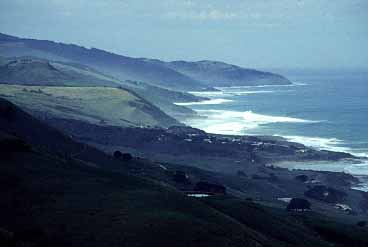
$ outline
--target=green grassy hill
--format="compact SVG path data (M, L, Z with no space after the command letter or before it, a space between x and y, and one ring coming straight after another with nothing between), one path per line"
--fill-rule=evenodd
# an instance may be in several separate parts
M54 117L76 119L98 124L105 124L119 126L157 126L166 127L172 125L181 125L177 121L164 113L158 108L129 90L119 88L101 87L55 87L33 86L9 85L2 84L0 87L0 95L5 98L35 114L42 118L52 118Z
M49 86L98 87L123 87L136 93L141 97L163 110L164 112L177 119L181 119L188 116L197 115L194 111L188 108L174 104L176 102L189 102L203 100L205 99L183 92L179 92L166 89L151 85L143 82L127 81L118 80L112 76L106 75L90 67L75 63L49 60L33 57L16 57L10 58L0 57L0 84L38 86Z
M51 61L49 60L32 57L18 57L14 58L2 58L0 62L0 83L5 84L37 85L48 86L118 86L118 81L86 66L62 62Z

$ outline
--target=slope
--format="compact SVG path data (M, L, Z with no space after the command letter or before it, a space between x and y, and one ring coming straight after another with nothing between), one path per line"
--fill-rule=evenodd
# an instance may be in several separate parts
M287 79L280 75L256 70L243 68L238 66L216 61L201 61L195 62L175 61L173 62L165 63L168 67L188 76L204 83L209 86L215 87L238 86L246 86L269 85L287 85L292 83Z
M146 62L144 59L132 58L115 54L94 48L88 49L79 46L53 42L49 41L28 39L23 39L3 34L0 34L0 54L7 57L14 56L33 56L53 60L78 63L86 65L105 73L113 76L121 80L128 80L141 81L168 88L178 90L201 90L205 88L200 82L184 75L164 66L153 63Z
M141 81L174 90L191 91L214 89L211 86L233 86L256 85L290 84L290 81L281 75L265 72L242 68L238 66L212 61L188 62L183 61L169 62L164 62L160 60L143 58L133 58L112 53L94 48L88 49L78 46L40 40L18 38L0 33L0 55L7 56L33 56L40 57L52 60L74 62L84 64L92 67L104 73L109 74L121 80L126 80Z
M332 246L320 237L326 237L326 232L320 235L301 218L297 219L285 212L280 214L251 203L228 197L215 197L203 201L189 198L178 192L172 187L160 181L146 180L127 173L126 167L135 165L139 169L140 162L125 162L114 159L85 145L73 142L70 138L40 122L7 101L0 99L0 136L1 158L0 175L2 200L0 202L0 245L5 246L162 246L310 246ZM366 232L353 226L354 246L364 246ZM83 154L71 155L68 147L79 147L83 146ZM70 155L61 156L54 152L60 148ZM323 228L330 233L335 233L329 228ZM113 171L114 167L119 167L119 171ZM312 221L312 225L315 218L306 217Z
M44 59L40 59L32 57L17 57L15 58L2 58L7 62L0 64L0 83L9 84L35 85L54 86L118 86L117 82L110 78L96 71L85 66L75 65L59 62L55 62Z
M1 96L6 98L30 111L42 118L56 117L74 119L85 121L98 124L106 124L118 126L154 126L167 127L173 125L180 125L180 123L167 115L158 108L131 91L121 88L99 87L49 87L0 84L0 92Z

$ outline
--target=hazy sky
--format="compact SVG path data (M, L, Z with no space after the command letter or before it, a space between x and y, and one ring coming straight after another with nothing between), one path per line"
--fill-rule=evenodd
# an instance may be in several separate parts
M129 56L159 58L166 60L199 60L206 59L221 60L249 67L262 68L303 68L324 67L322 68L368 67L368 0L219 0L0 0L0 32L26 37L59 41L104 49Z

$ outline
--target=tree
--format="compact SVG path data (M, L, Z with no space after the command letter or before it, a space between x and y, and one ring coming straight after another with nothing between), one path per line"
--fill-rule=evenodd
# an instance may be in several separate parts
M225 187L222 185L205 182L201 182L203 181L196 183L195 188L194 186L194 191L206 192L209 193L222 194L226 194L226 187Z
M308 176L303 174L304 175L299 175L294 178L297 180L303 182L303 183L308 181L309 177L308 179Z
M174 181L178 183L189 183L188 176L184 171L176 171L173 178L174 178Z
M237 173L238 176L247 177L246 173L244 171L238 170Z
M305 196L318 200L323 201L329 203L337 203L342 202L347 195L344 191L342 191L329 187L327 187L323 185L317 185L310 189L305 192Z
M129 161L133 159L133 156L129 153L123 153L122 156L123 161Z
M367 224L367 222L365 221L359 221L357 224L357 226L361 227L365 227Z
M287 207L287 210L290 211L301 211L303 212L309 210L311 205L309 201L305 199L299 198L293 198L289 203Z
M117 150L117 151L114 152L113 155L115 158L120 159L122 157L122 153L121 152Z

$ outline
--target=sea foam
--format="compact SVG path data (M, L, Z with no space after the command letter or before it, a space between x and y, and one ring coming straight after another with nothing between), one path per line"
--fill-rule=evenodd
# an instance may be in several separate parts
M328 150L338 152L344 152L349 153L355 156L364 158L368 158L368 154L365 149L362 149L362 151L352 148L348 148L349 144L342 140L335 138L310 137L306 136L295 136L281 135L289 141L300 143L305 145L306 146L314 148L318 150ZM278 136L282 136L280 135L275 135Z
M266 115L255 113L251 111L240 112L240 111L212 110L197 110L198 114L206 117L205 119L195 120L188 120L187 124L188 124L194 127L202 129L210 133L221 134L244 134L244 131L256 128L263 125L274 123L315 123L320 121L307 120L298 118L283 116L276 116Z
M182 106L200 105L210 105L221 104L229 102L232 102L232 100L225 99L219 98L215 99L206 100L197 102L190 102L178 103L174 103L174 104Z
M325 149L323 150L329 150L339 152L348 152L352 151L349 148L341 146L345 143L341 140L336 138L326 138L318 137L298 136L290 136L284 135L283 137L290 141L304 144L305 146L312 147L319 150Z
M237 86L219 87L214 87L219 90L236 89L241 89L246 88L244 89L253 88L266 88L287 87L305 86L309 85L305 83L298 83L294 82L296 83L281 85L257 85L241 86Z

